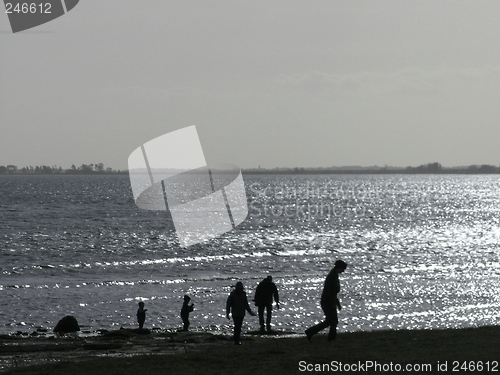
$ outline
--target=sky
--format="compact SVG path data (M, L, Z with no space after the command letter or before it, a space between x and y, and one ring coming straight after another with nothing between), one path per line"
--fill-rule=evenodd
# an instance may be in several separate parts
M479 164L499 165L500 85L500 1L309 0L197 1L81 0L75 8L63 16L36 28L13 34L6 14L0 12L0 165L55 165L64 167L101 162L114 169L127 169L127 160L132 151L148 141L175 130L195 124L207 162L229 162L244 168L359 166L414 166L438 161L446 167Z

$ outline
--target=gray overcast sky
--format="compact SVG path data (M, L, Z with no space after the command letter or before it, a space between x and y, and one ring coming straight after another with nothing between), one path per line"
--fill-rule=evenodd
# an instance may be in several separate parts
M326 0L249 1L83 0L68 14L29 31L12 34L6 13L0 14L0 165L77 165L101 162L114 168L126 169L129 154L144 142L176 129L196 124L207 161L230 162L243 167L305 167L341 165L416 165L437 161L447 166L475 164L499 164L500 86L500 1L346 1Z

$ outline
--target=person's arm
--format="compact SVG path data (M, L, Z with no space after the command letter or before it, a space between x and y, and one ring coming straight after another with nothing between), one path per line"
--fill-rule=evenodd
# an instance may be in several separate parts
M258 306L260 304L259 297L260 299L261 289L261 284L259 284L256 289L255 293L254 300L253 299L255 305Z
M252 316L255 316L256 315L251 309L248 303L248 301L246 295L245 295L244 299L245 307L246 311Z
M227 300L226 305L226 318L229 319L230 319L230 312L232 301L232 295L230 294Z
M332 270L327 277L325 281L324 287L326 296L327 296L328 300L337 305L337 293L339 292L338 285L338 276L334 270Z
M273 291L274 299L276 303L276 306L279 310L279 296L278 291L276 285L274 285Z
M338 298L338 294L340 291L340 283L338 273L335 272L335 281L333 287L335 295L335 300L337 308L340 310L342 309L340 302Z

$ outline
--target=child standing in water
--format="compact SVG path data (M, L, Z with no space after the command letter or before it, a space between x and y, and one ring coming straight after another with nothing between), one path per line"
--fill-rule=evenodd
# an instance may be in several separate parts
M193 311L194 309L194 304L189 305L189 303L191 299L188 295L184 295L184 300L180 314L181 317L183 322L183 331L188 331L189 325L190 325L189 318L189 313Z
M137 311L137 320L139 324L139 329L142 329L146 318L146 313L147 309L144 309L145 304L142 301L138 303L139 307Z

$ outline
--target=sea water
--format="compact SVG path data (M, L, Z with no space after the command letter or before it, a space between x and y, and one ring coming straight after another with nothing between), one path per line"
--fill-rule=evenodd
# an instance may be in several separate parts
M190 295L195 308L190 317L192 330L229 332L232 326L225 316L225 301L236 281L243 281L251 307L256 285L268 275L272 275L280 293L281 309L274 312L273 329L299 333L323 318L319 302L323 281L337 258L349 263L341 278L339 331L458 328L500 324L500 179L496 175L270 175L246 174L244 178L250 214L240 226L216 239L186 248L180 247L169 212L144 211L134 205L128 175L50 176L0 175L0 333L30 332L39 328L53 329L59 319L67 315L75 315L84 331L137 327L135 314L140 300L148 310L145 327L176 330L181 327L180 311L184 294ZM259 329L257 318L247 316L244 323L247 330Z

